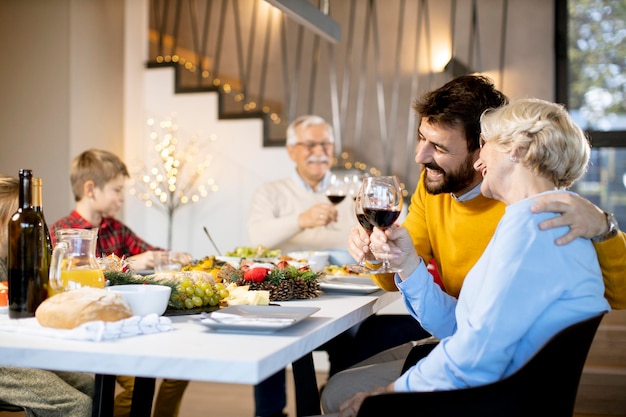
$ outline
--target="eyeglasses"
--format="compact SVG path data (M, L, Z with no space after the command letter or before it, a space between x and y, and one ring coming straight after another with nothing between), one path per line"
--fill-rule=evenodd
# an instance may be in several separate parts
M306 148L309 152L313 151L317 146L321 146L322 148L325 152L329 150L333 145L334 147L334 143L330 142L298 142L293 145L296 146L302 146Z

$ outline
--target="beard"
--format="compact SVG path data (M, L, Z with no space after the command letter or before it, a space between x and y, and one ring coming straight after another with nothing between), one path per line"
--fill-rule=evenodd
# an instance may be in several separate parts
M444 176L439 180L430 180L427 175L424 175L423 180L425 188L427 192L434 195L444 193L451 193L456 195L460 192L468 189L474 181L476 172L473 166L474 162L471 156L468 156L460 167L456 171L446 172L434 162L423 165L424 167L434 171L440 172Z

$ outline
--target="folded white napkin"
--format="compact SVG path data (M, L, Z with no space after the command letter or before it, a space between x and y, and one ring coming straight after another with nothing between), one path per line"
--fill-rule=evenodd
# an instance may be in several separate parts
M105 340L116 339L125 337L169 331L172 329L172 322L168 317L158 316L156 313L144 316L135 316L115 322L94 321L85 323L73 329L59 329L44 327L37 322L36 318L18 319L0 322L0 331L4 331L63 339L94 341L98 342Z

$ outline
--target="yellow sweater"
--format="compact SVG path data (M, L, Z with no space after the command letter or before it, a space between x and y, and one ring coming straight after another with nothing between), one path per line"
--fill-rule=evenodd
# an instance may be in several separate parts
M435 195L427 193L423 185L423 172L411 200L407 217L403 224L411 235L418 254L428 263L431 259L435 258L441 278L447 292L451 295L458 297L464 278L483 252L495 231L497 224L504 213L505 207L503 203L480 195L466 202L459 202L447 193ZM605 284L605 295L613 309L626 309L626 234L621 231L619 236L602 243L594 244L603 272Z

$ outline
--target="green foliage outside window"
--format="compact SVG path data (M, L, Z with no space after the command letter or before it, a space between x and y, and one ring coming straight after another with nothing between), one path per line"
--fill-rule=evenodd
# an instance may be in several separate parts
M601 131L618 130L626 130L626 0L577 0L568 2L568 26L569 92L569 105L582 127L591 130Z

